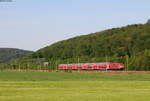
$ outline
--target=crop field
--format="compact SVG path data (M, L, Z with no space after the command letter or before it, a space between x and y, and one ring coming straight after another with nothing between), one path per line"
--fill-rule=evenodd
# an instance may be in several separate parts
M95 73L75 73L53 72L15 72L1 71L0 74L0 101L150 101L150 74L115 74Z

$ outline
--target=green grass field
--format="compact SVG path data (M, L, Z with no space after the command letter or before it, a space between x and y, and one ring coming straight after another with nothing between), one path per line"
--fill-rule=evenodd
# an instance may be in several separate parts
M2 71L4 72L0 72L0 101L150 101L150 74L120 74L116 74L88 73L66 73L44 72L10 72Z

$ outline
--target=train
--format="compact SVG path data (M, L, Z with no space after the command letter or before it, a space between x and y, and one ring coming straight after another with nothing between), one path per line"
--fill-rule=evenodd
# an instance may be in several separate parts
M84 63L70 64L59 64L58 67L59 70L123 70L125 67L123 63L111 62L102 62L98 63Z

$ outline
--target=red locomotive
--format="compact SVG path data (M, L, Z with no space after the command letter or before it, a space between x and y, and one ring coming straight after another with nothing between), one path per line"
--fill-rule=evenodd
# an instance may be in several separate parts
M126 67L121 63L108 62L105 62L101 63L86 63L72 64L60 64L58 67L59 70L122 70Z

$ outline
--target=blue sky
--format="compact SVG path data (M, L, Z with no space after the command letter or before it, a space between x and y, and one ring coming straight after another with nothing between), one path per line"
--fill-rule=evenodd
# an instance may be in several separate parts
M29 50L37 50L58 41L62 40L81 35L83 35L103 30L115 27L126 26L124 25L132 24L145 23L150 17L150 0L13 0L13 2L0 2L0 47L4 47L17 48Z

